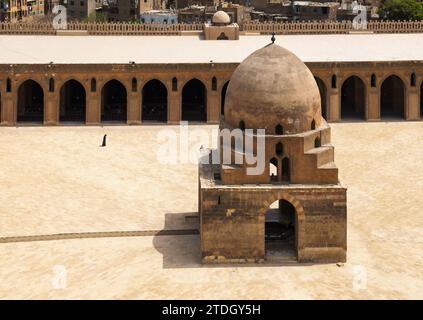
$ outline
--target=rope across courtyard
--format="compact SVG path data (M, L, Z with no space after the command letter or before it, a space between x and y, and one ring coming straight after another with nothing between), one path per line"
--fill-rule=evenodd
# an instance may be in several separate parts
M18 236L4 237L0 237L0 243L9 243L26 242L45 241L60 240L77 239L100 238L125 237L134 237L157 236L166 236L189 235L198 235L199 231L196 229L166 229L162 230L152 230L130 231L121 231L99 232L66 233L62 233L41 235Z

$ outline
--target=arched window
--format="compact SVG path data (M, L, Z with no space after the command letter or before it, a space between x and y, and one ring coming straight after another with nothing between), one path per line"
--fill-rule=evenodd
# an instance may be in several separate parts
M270 180L273 181L278 181L278 161L276 158L272 158L271 160L270 158L269 168L269 172Z
M313 121L311 123L311 130L315 130L316 128L316 124L314 118Z
M376 76L377 75L373 74L371 76L371 87L376 87Z
M243 120L242 119L239 123L239 130L240 128L243 132L245 129L245 124Z
M336 75L333 75L331 81L331 87L333 88L337 88L337 79Z
M282 161L282 180L285 181L290 181L290 164L289 159L288 157L284 157Z
M51 78L49 80L49 92L54 92L54 80L55 79Z
M315 148L321 147L321 142L320 137L316 137L315 140L314 144Z
M132 78L132 92L137 92L137 80L134 76L134 78Z
M276 144L275 151L278 156L282 156L284 152L283 148L283 144L280 142L279 142Z
M416 85L416 76L414 72L411 74L410 81L410 85L413 87L417 86Z
M224 32L221 32L219 36L218 35L217 40L228 40L228 38Z
M6 85L6 92L11 92L12 90L12 86L11 79L9 78L7 78Z
M283 133L283 126L280 124L278 124L275 128L275 134L280 135L284 134Z
M177 91L178 89L177 78L175 77L173 77L172 82L172 91Z
M91 92L96 92L96 80L97 79L93 78L91 80Z
M213 77L212 80L212 90L215 91L217 90L217 81L216 77Z

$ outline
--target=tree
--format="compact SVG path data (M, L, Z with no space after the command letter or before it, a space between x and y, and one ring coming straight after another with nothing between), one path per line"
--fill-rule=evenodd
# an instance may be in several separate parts
M90 14L89 15L89 16L84 19L83 22L105 22L107 21L107 17L104 13L98 12L94 12Z
M382 19L391 20L423 20L423 2L412 0L384 0L379 10L379 15Z

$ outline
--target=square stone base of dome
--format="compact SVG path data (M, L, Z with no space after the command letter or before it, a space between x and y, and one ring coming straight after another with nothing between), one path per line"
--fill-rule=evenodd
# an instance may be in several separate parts
M238 24L234 23L228 25L222 26L216 26L206 23L203 28L205 41L206 40L239 40L239 28Z
M202 262L207 263L250 263L282 261L286 262L317 263L333 263L346 261L347 240L347 212L346 189L341 184L331 185L303 185L297 184L275 185L266 184L246 185L226 185L205 178L210 176L206 174L212 170L211 165L202 165L204 170L200 170L199 189L199 204Z

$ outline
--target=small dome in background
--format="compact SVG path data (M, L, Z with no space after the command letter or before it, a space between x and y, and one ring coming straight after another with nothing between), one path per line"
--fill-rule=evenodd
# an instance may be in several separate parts
M218 11L213 15L212 20L213 25L226 25L230 24L230 17L226 12L219 10L221 11Z
M320 93L313 75L306 65L293 53L275 44L270 44L249 55L236 69L231 78L227 89L225 107L225 121L233 127L238 127L239 123L243 123L247 129L266 129L267 134L279 134L275 131L281 131L285 134L296 134L319 128L322 122Z

